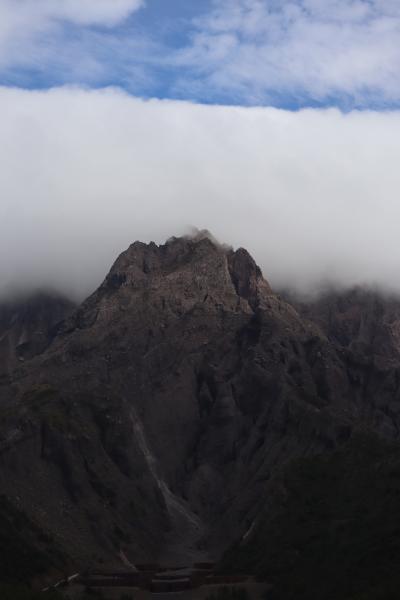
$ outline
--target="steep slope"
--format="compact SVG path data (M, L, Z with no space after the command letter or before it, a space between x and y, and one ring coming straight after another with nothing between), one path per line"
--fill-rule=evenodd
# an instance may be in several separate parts
M42 530L50 533L61 552L75 565L82 566L120 561L124 556L133 562L159 558L172 561L218 555L236 538L249 535L264 507L269 483L291 459L329 451L346 442L354 429L365 426L390 439L398 436L397 400L399 364L395 354L383 362L354 352L330 339L321 324L309 321L273 292L250 255L243 248L235 251L220 245L204 232L193 238L173 238L163 245L135 243L119 257L99 289L66 320L46 351L18 367L0 389L0 479L6 499Z
M230 572L237 570L252 572L274 584L270 600L394 600L398 598L400 579L399 563L400 559L400 444L388 442L369 432L355 436L336 452L292 461L270 484L265 496L265 505L252 534L248 539L234 545L224 557L223 568Z
M399 361L400 355L400 301L398 297L359 287L344 291L328 290L312 301L301 301L293 295L289 300L303 317L316 323L324 332L332 343L336 345L362 355L380 357L389 361Z
M340 291L331 291L309 302L285 294L302 317L314 323L327 338L341 360L351 393L347 410L351 411L352 433L348 441L332 453L323 452L314 457L290 460L268 483L263 493L263 505L249 534L236 541L223 558L223 568L229 571L237 569L252 572L274 584L270 599L345 600L361 599L390 600L398 597L400 553L398 541L399 492L398 488L400 447L398 430L400 405L399 390L400 363L399 344L400 299L362 288Z
M399 432L400 390L400 298L364 288L355 288L347 291L330 291L311 302L306 303L291 299L294 305L302 317L312 321L323 331L332 346L343 356L354 399L361 406L369 407L371 415L376 408L374 425L384 434L397 437ZM386 424L378 423L380 414L386 413Z

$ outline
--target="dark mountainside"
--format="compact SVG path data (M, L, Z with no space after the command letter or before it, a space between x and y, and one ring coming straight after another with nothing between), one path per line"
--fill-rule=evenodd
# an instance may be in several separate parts
M55 293L38 292L32 295L22 295L0 303L0 377L7 375L21 362L43 352L50 344L57 333L58 326L65 318L71 314L76 307L73 302Z
M118 258L101 287L49 334L42 349L29 342L30 353L19 357L12 373L8 365L0 387L0 549L12 548L14 558L1 566L0 581L31 580L36 576L139 561L160 560L172 564L219 558L228 547L221 568L253 572L274 582L273 598L341 598L385 598L370 575L373 563L388 582L395 577L400 555L397 542L400 508L400 451L397 445L400 421L400 302L361 290L328 296L310 304L289 303L274 294L246 249L232 250L216 243L205 233L192 238L173 238L164 245L135 243ZM335 561L342 575L343 588L328 584L336 581ZM1 331L11 330L3 317ZM391 555L383 563L382 547ZM38 565L29 556L41 557ZM31 568L20 569L24 560Z

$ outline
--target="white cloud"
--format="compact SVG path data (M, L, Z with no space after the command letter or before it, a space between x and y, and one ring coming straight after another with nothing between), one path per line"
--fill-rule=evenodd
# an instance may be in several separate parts
M65 47L70 45L71 41L63 35L63 25L68 24L79 26L101 25L110 28L125 20L129 15L143 6L146 0L0 0L0 68L9 68L15 66L25 67L40 66L45 69L47 61L60 59L63 53L68 54ZM76 59L74 55L69 55L70 60ZM83 45L80 50L85 50ZM56 55L51 56L52 52Z
M144 0L16 0L0 0L0 14L2 14L2 32L18 23L28 29L30 22L33 29L40 23L45 27L53 20L67 20L74 23L85 25L114 25L127 18L130 14L144 5Z
M184 5L170 0L171 12L164 9L156 20L150 10L140 23L126 19L142 6L153 7L144 0L0 0L0 73L4 82L16 82L20 85L78 83L96 86L116 83L137 94L161 93L167 96L231 103L288 105L337 104L344 108L398 106L400 101L400 3L396 0L220 0L196 3L198 17L192 21Z
M124 20L133 12L137 10L144 5L144 0L64 0L55 2L54 0L42 0L43 9L44 13L54 19L66 19L78 24L87 25L95 24L112 26ZM37 6L38 0L33 0L34 7Z
M222 241L248 247L274 285L295 284L305 289L326 278L346 284L368 281L400 290L400 246L398 242L400 171L397 165L400 147L400 113L353 112L345 115L336 110L290 112L268 108L237 108L205 106L168 101L140 101L115 90L91 91L63 88L42 93L0 88L0 286L2 292L11 286L50 285L86 293L101 281L116 255L136 239L162 241L168 236L182 233L188 224L211 229Z
M209 86L214 93L237 94L239 98L262 103L282 95L311 99L318 101L326 101L333 97L347 96L353 103L367 106L371 103L390 104L400 101L400 78L397 71L400 60L400 3L390 0L243 0L215 0L213 10L197 21L191 44L181 49L176 58L176 63L193 69L196 75L193 79L197 86L199 73L205 90ZM177 85L187 88L189 82L185 79Z

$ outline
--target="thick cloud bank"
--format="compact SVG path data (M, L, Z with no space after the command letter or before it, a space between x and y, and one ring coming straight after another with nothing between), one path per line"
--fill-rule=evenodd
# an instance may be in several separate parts
M306 290L326 281L344 284L371 283L400 290L399 195L400 113L356 112L344 115L336 110L306 110L296 113L267 108L237 108L204 106L168 101L141 101L115 90L91 91L64 88L46 92L32 92L0 88L0 157L0 294L14 287L49 286L83 295L100 283L117 254L136 239L162 241L171 235L184 233L189 225L210 229L221 241L249 248L274 286L294 285Z

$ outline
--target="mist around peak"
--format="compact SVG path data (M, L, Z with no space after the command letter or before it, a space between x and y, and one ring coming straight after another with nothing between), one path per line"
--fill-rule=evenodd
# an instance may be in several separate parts
M345 114L333 109L292 112L273 108L246 108L202 105L166 100L143 101L113 89L91 91L75 88L32 91L1 88L0 93L0 123L2 134L0 189L2 199L0 210L0 297L17 286L29 289L51 287L81 300L98 286L119 253L136 239L160 244L173 235L194 235L186 225L193 222L201 231L207 228L220 243L248 249L274 288L291 287L305 293L321 287L321 282L338 287L366 285L399 292L400 253L398 239L400 172L398 168L399 112L354 111Z

